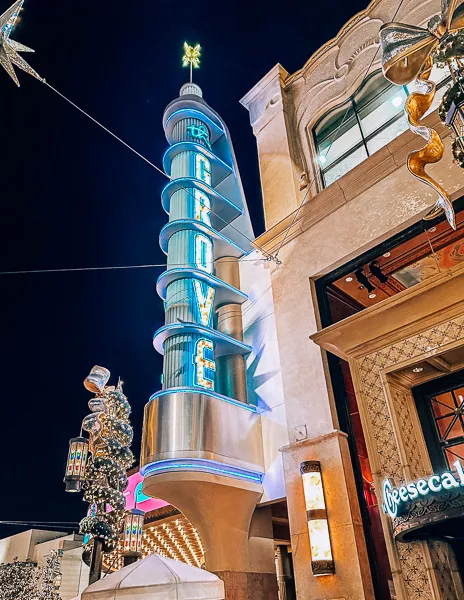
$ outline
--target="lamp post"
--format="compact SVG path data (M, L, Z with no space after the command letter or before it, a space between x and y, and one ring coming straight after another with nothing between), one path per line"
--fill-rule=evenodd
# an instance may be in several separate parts
M300 472L302 476L311 550L311 564L314 577L315 576L331 575L335 574L335 569L330 538L324 491L322 478L321 465L319 461L306 461L300 464Z
M127 476L126 471L134 461L134 457L130 449L133 433L129 420L131 409L122 389L122 383L120 379L116 387L106 385L110 376L109 369L95 365L84 381L85 388L96 395L88 402L91 413L82 421L82 429L89 434L89 440L81 436L70 440L65 479L67 493L84 490L84 499L93 507L89 514L80 522L80 532L85 534L84 551L87 556L91 549L89 585L101 579L103 553L109 553L116 549L120 536L125 514L125 498L123 492L127 486Z

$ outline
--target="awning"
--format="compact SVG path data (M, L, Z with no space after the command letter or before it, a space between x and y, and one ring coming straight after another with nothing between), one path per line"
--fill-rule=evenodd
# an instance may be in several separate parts
M176 561L153 554L144 559L132 564L102 579L88 587L75 600L114 600L135 598L139 600L224 600L224 584L217 576L204 570Z

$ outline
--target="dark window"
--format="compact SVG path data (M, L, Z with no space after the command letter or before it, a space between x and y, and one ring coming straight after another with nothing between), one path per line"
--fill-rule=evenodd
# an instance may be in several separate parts
M435 472L452 469L454 462L458 459L464 462L464 371L451 375L417 387L413 391L424 435L432 463Z

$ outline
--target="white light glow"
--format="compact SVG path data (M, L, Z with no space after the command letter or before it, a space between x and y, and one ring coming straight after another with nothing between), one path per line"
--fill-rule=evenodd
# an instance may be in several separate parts
M325 155L319 155L319 160L321 164L325 164L327 161L327 159Z
M311 555L312 561L323 561L332 560L332 552L328 527L328 523L326 519L317 519L308 521L308 527L311 546Z
M392 102L393 106L398 107L403 103L403 98L400 96L395 96L392 100Z
M211 221L210 217L211 207L210 198L206 194L196 188L194 191L195 205L195 214L194 216L195 220L200 221L204 223L209 226L211 226Z
M206 326L209 325L211 316L213 303L215 294L215 290L209 286L197 280L194 280L194 287L199 310L200 314L201 323ZM203 292L206 287L206 294Z
M207 389L214 390L214 381L205 375L206 368L214 373L216 369L216 364L214 360L204 358L205 350L209 350L213 353L214 346L212 341L204 339L199 339L196 345L196 353L194 358L194 362L197 366L197 385L198 385Z
M211 185L211 179L212 181L211 172L211 164L208 158L200 153L195 154L195 175L197 179L199 179L209 185Z
M195 263L198 268L211 274L213 270L213 248L211 240L203 234L197 234L195 237Z
M325 505L321 474L320 472L316 472L312 473L306 473L302 475L306 507L306 511L310 510L325 509Z

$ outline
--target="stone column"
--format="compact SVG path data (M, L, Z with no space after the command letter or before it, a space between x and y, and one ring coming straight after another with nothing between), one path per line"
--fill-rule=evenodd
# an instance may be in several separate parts
M216 358L218 374L218 388L219 393L243 402L247 402L246 379L245 358L240 355L229 355ZM243 342L243 327L241 306L237 304L226 304L217 309L217 330ZM218 278L240 290L239 262L237 258L231 257L225 257L215 261L215 273Z
M226 600L277 600L277 579L275 569L271 513L269 507L256 508L256 504L261 496L262 490L261 486L207 474L179 472L174 482L169 474L157 476L154 480L146 482L143 492L160 497L176 506L190 521L197 530L204 548L206 569L216 574L224 581L226 592Z

